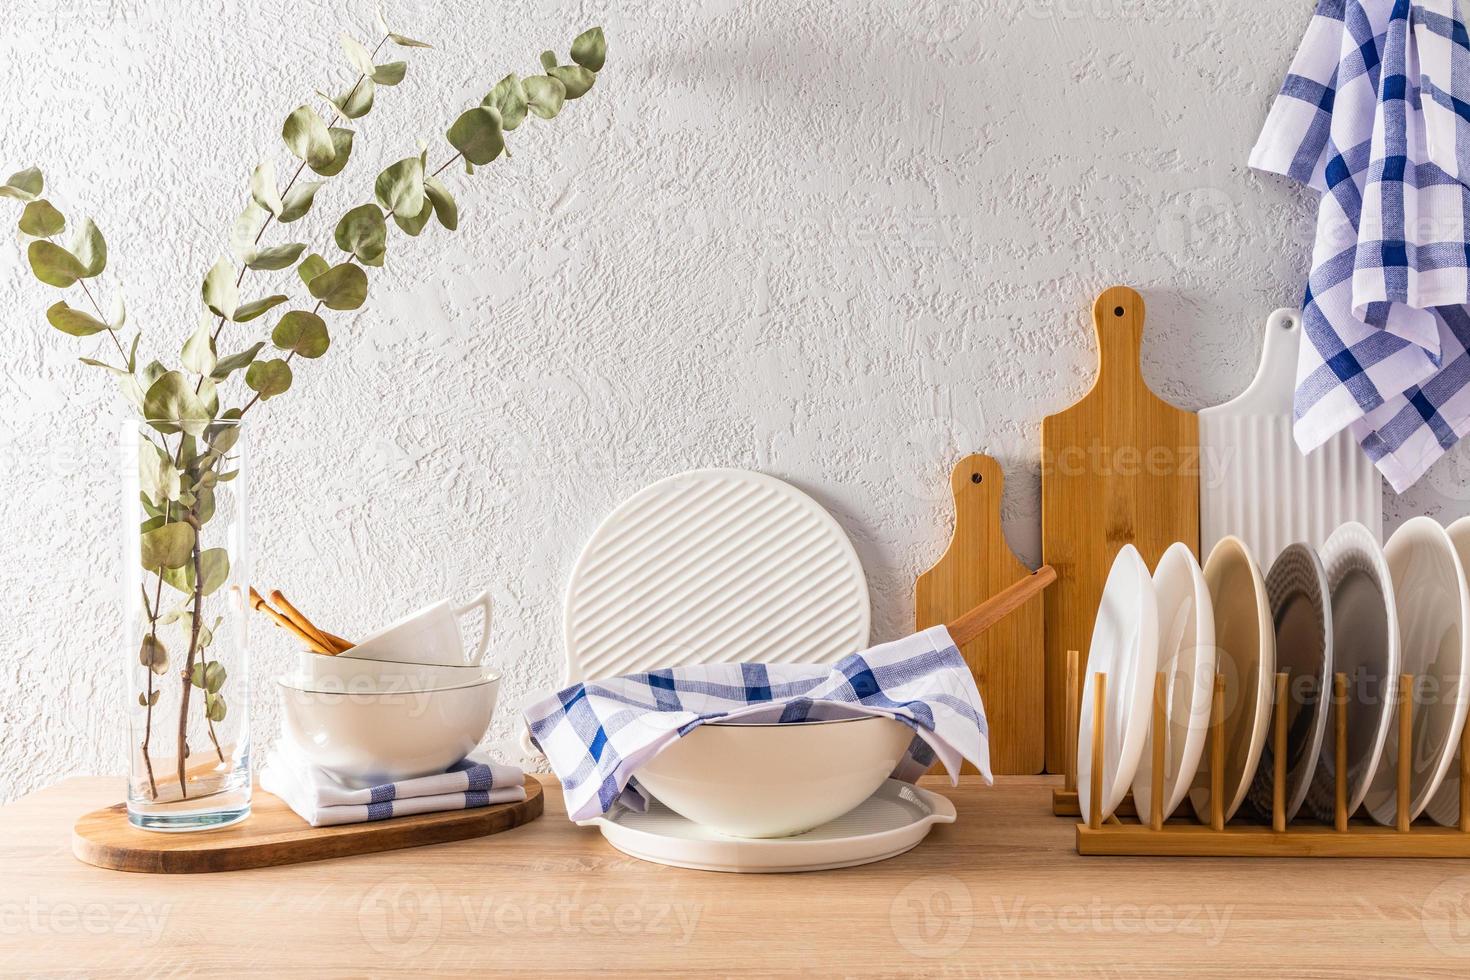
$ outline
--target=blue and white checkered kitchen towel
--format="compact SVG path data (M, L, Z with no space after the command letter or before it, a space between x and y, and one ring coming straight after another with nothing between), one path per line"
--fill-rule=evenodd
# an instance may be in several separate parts
M971 674L943 625L848 656L832 664L725 664L678 667L577 684L534 704L524 712L532 736L561 782L570 819L585 820L606 812L618 801L640 810L644 800L628 784L642 764L701 724L718 719L752 722L802 722L875 715L890 716L914 728L917 736L892 777L913 782L938 758L954 780L965 758L990 782L988 733L981 699Z
M260 775L261 788L279 797L313 827L320 827L381 820L402 816L474 808L524 800L526 795L522 770L471 756L450 767L446 772L362 789L347 788L330 774L308 763L284 736L275 744Z
M1397 492L1406 489L1470 427L1470 191L1462 181L1470 171L1470 50L1457 0L1321 0L1250 158L1250 166L1292 177L1322 193L1302 322L1309 342L1300 347L1295 408L1295 437L1304 452L1348 427Z

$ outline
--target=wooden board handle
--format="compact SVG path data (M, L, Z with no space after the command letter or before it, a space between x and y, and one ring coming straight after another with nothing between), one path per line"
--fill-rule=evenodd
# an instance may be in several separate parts
M952 640L956 646L962 646L971 641L1026 602L1041 593L1045 588L1056 580L1056 572L1050 565L1043 565L1028 577L1014 583L959 617L946 626Z
M1130 385L1141 378L1141 355L1145 313L1145 304L1140 294L1128 286L1113 286L1103 291L1094 302L1093 315L1099 351L1099 367L1098 384L1124 383Z

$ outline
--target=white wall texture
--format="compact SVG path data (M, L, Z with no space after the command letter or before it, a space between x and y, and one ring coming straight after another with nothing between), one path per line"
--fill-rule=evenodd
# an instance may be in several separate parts
M1300 297L1315 204L1304 190L1249 171L1243 162L1312 7L1231 0L843 0L395 2L388 7L394 24L439 46L413 53L406 84L380 93L347 173L324 190L303 239L330 248L330 220L367 195L376 170L438 134L506 70L534 71L538 51L602 22L611 54L594 92L549 124L534 120L513 136L515 157L453 181L463 209L461 232L394 239L368 308L333 320L334 349L298 372L296 388L257 414L251 431L256 581L283 589L342 633L357 632L445 594L463 598L488 583L499 606L494 654L507 672L491 742L509 744L518 705L559 679L561 590L581 544L616 502L656 478L697 466L754 467L793 482L829 508L854 540L872 586L875 641L910 630L913 577L939 554L949 533L948 462L966 450L995 454L1008 471L1005 524L1015 550L1039 560L1039 421L1085 391L1095 365L1089 303L1112 282L1135 284L1149 303L1143 372L1163 397L1194 409L1234 396L1251 378L1266 314ZM9 0L0 53L0 171L41 165L59 204L96 218L113 250L105 291L120 281L149 353L172 355L195 322L199 278L224 248L253 163L280 150L280 120L315 89L346 80L337 33L371 34L371 4L302 0ZM0 800L76 772L120 772L125 756L119 642L116 397L106 376L76 364L80 344L44 324L52 292L29 277L18 239L0 241L0 595ZM1461 450L1388 508L1390 526L1417 512L1451 518L1469 511ZM278 727L270 677L288 666L291 647L275 629L255 630L254 730L267 741Z

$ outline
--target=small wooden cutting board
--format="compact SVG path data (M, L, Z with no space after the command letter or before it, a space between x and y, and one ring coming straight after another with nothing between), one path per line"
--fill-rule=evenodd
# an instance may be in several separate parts
M955 507L955 525L950 545L936 564L917 578L915 590L916 629L920 630L949 621L1032 573L1009 549L999 520L1004 481L1000 465L990 456L975 453L959 461L950 475ZM1037 774L1044 764L1044 679L1043 608L1040 596L1033 598L978 637L959 647L980 691L989 727L992 771L997 774ZM966 762L966 773L976 770Z
M251 815L240 823L218 830L183 833L152 832L131 826L123 802L83 815L74 826L72 849L77 859L93 865L118 871L175 874L229 871L298 863L486 836L517 827L542 815L544 800L541 783L527 775L525 801L484 807L394 818L378 821L313 829L276 796L255 788Z
M1134 544L1152 569L1170 544L1182 540L1198 556L1200 487L1199 416L1161 401L1145 384L1139 365L1145 312L1142 296L1129 287L1115 286L1098 295L1093 312L1101 365L1093 388L1075 405L1042 420L1042 560L1055 568L1059 581L1045 593L1046 703L1046 767L1049 772L1062 772L1065 765L1066 650L1079 649L1084 669L1095 616L1110 564L1124 544Z

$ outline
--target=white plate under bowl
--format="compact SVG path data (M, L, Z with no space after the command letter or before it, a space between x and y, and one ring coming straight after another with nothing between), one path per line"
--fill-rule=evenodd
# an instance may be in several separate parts
M597 826L610 844L628 855L655 863L697 870L750 873L772 873L828 870L872 863L901 855L921 842L934 824L955 822L955 807L946 797L891 778L863 803L837 819L798 836L772 839L731 838L692 822L652 800L646 813L618 810L611 815L581 822L581 826Z
M1208 729L1215 661L1215 627L1208 587L1198 563L1187 545L1178 541L1164 552L1153 575L1159 611L1160 641L1157 671L1166 675L1167 681L1163 800L1163 818L1168 819L1188 793L1203 750ZM1133 782L1134 801L1139 813L1152 813L1152 739L1161 736L1150 726Z
M1443 826L1458 826L1460 812L1459 788L1460 784L1458 764L1452 763L1438 788L1424 812L1435 822ZM1467 572L1467 579L1470 579L1470 517L1462 517L1448 527L1447 532L1464 568ZM1457 761L1459 754L1457 750L1454 755ZM1470 716L1465 723L1470 724Z
M1457 551L1444 528L1433 518L1422 516L1407 521L1396 530L1383 549L1392 576L1400 633L1400 673L1411 674L1417 692L1413 720L1409 810L1411 820L1424 811L1453 760L1468 706L1460 687L1470 668L1470 604L1464 571ZM1398 725L1396 720L1388 731L1382 755L1363 803L1373 820L1386 825L1395 824L1398 763Z
M680 815L732 837L771 838L800 834L837 818L869 798L895 770L915 736L913 728L886 716L873 716L836 720L781 724L710 723L698 726L640 766L634 775L640 786Z
M1159 647L1159 616L1153 581L1139 551L1131 543L1120 550L1110 570L1099 605L1089 649L1080 718L1077 751L1079 804L1084 822L1089 819L1092 805L1101 805L1101 820L1112 814L1130 788L1141 757L1151 718L1152 692ZM1099 673L1107 673L1107 683L1103 725L1104 741L1102 800L1095 804L1091 797L1095 679Z

